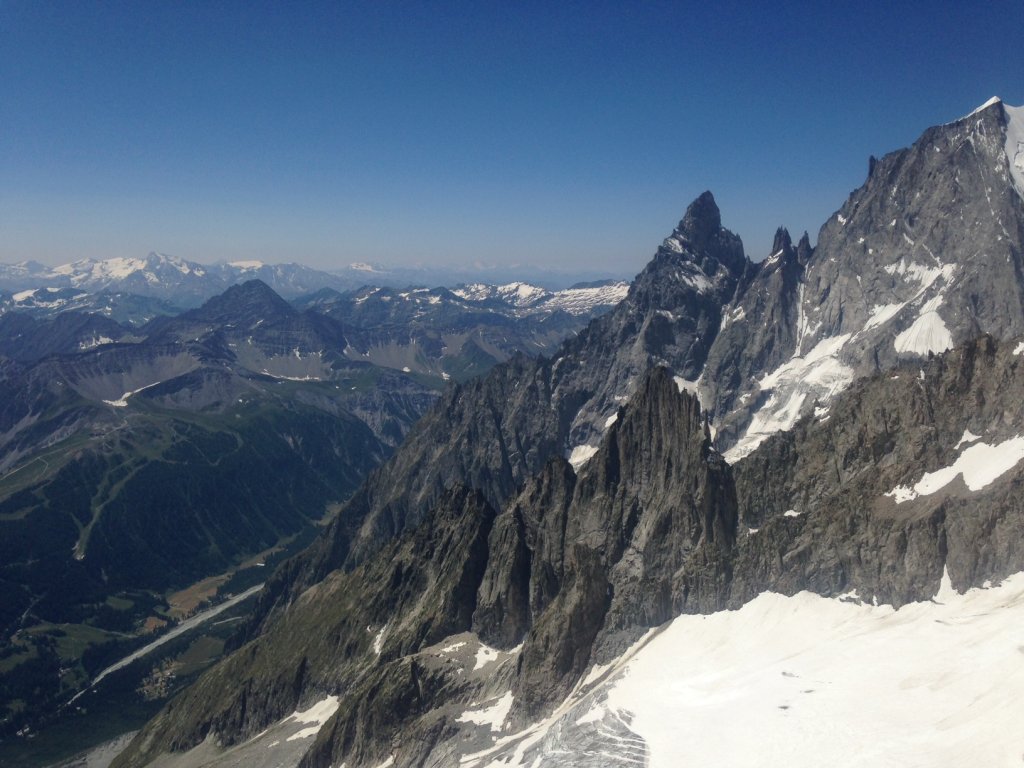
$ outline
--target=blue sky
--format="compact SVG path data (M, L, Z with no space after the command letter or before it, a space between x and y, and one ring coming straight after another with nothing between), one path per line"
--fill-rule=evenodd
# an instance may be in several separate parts
M866 175L868 158L908 145L928 126L964 115L996 93L1012 104L1024 104L1024 3L745 3L475 2L457 3L66 2L0 0L0 262L34 259L51 264L87 257L140 256L155 249L198 261L244 258L301 262L327 268L354 261L449 265L526 263L632 274L641 268L696 194L711 188L719 202L725 225L740 234L752 259L766 256L776 226L814 233Z

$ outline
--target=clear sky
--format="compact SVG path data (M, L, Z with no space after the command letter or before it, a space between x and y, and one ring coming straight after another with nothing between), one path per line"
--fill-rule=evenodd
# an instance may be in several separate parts
M326 268L364 259L391 264L521 263L591 267L629 275L641 268L693 198L706 188L716 193L726 226L740 234L752 259L764 258L778 225L812 234L866 176L868 158L909 144L928 126L957 118L996 94L1012 104L1024 104L1024 2L600 2L212 2L63 2L0 0L0 261L37 260L51 264L87 257L140 256L156 250L203 262L241 258L301 262Z

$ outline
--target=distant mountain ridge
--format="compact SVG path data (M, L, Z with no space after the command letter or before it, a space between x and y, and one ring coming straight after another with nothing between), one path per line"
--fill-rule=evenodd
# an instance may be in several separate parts
M154 252L143 258L88 259L52 267L29 261L11 265L0 263L0 290L15 294L15 302L25 300L32 289L72 289L86 293L117 292L161 299L183 308L192 307L238 283L259 278L285 298L292 299L326 288L342 291L355 289L368 285L399 288L414 286L454 286L466 283L501 284L524 279L534 279L550 290L565 288L584 279L592 280L607 276L564 273L535 269L495 269L461 270L445 268L389 268L359 263L332 270L318 270L295 263L269 264L256 260L241 260L211 264L202 264L174 256Z

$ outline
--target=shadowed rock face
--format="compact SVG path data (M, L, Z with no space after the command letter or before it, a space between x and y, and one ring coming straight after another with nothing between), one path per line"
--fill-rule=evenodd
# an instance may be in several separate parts
M679 392L669 373L660 368L653 371L607 433L596 455L582 468L561 525L530 525L531 521L545 522L550 508L535 505L530 490L506 514L526 520L524 528L534 527L532 552L538 554L531 564L531 592L540 592L552 581L559 586L550 602L538 602L521 656L521 674L514 689L522 717L531 717L565 693L589 664L621 653L647 627L658 625L684 610L717 608L724 602L724 580L710 566L732 548L738 514L728 466L712 448L696 397ZM548 472L561 473L561 466L549 465Z
M406 728L430 730L431 714L443 700L465 701L493 689L494 681L452 677L454 670L437 672L418 653L448 636L471 630L501 648L524 643L516 671L509 670L522 718L530 716L567 691L595 656L616 654L647 627L660 624L682 610L721 605L726 581L712 568L734 544L737 511L728 467L712 449L696 397L679 392L670 375L660 367L647 376L577 480L567 462L556 457L497 518L480 494L462 490L445 494L421 522L351 571L336 571L301 595L262 636L248 644L172 704L122 761L138 765L161 750L193 747L214 731L225 745L240 742L294 710L309 691L349 690L325 737L306 761L310 766L379 757L387 736Z
M54 354L76 353L102 342L119 341L130 335L129 329L112 320L101 315L70 311L51 318L37 318L27 313L13 312L0 315L0 356L23 362L30 362Z
M376 558L347 573L336 572L303 595L270 632L243 647L176 699L154 720L154 729L120 758L121 764L144 764L161 751L191 748L214 733L221 744L234 745L262 731L265 725L291 714L311 693L333 690L349 691L330 727L338 740L337 747L369 760L398 728L429 710L445 679L408 655L469 627L477 592L486 564L488 540L495 514L478 493L458 488L444 495L420 526L386 546ZM468 680L452 681L446 694L465 698L479 690L481 684Z

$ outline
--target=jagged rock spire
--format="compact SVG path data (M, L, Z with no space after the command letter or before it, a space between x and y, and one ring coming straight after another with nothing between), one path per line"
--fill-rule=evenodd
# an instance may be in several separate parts
M810 242L808 233L805 231L798 242L797 249L797 258L801 266L806 266L810 259L813 253L813 249Z
M775 234L771 253L774 255L783 252L789 252L792 248L792 241L788 230L784 227L779 227Z
M711 240L717 236L722 225L721 220L721 214L713 195L710 191L705 191L691 203L679 225L677 231L689 241L699 248L706 247Z

